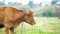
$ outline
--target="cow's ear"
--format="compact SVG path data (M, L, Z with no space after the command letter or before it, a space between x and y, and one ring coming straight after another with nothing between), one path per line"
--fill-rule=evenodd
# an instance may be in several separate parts
M30 15L34 13L30 10L28 10L27 9L26 14Z

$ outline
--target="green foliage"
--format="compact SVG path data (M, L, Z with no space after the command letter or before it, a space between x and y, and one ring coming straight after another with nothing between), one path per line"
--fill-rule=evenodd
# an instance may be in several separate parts
M60 0L51 0L53 1L51 2L53 6L54 5L57 4L58 1L60 1Z
M46 16L46 12L43 12L42 15L43 16L45 17Z
M48 6L44 9L46 10L44 11L47 17L51 17L55 16L55 13L56 11L54 6Z
M33 1L29 1L28 5L29 5L31 9L32 7L33 9L34 5Z
M9 2L8 1L8 5L11 6L18 6L23 4L15 2L14 3L10 2Z
M56 14L59 18L60 14L60 6L56 6Z
M40 16L47 17L45 16L50 17L57 17L56 11L56 7L51 5L52 6L47 6L43 7L37 6L39 7L35 8L34 9L35 16Z

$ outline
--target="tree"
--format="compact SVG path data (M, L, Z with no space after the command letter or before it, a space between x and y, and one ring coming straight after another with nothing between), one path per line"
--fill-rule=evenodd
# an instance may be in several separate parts
M60 0L51 0L53 1L51 2L53 6L54 5L57 4L58 1L60 1Z
M0 1L0 6L4 6L5 4L5 3Z
M42 16L46 17L47 16L45 11L44 13L43 11Z
M21 3L13 2L15 3L9 2L8 1L8 5L15 6L23 5Z
M33 1L29 1L28 5L29 5L32 9L34 5Z
M59 19L60 19L60 6L56 7L56 14Z
M3 3L5 3L5 0L3 0Z

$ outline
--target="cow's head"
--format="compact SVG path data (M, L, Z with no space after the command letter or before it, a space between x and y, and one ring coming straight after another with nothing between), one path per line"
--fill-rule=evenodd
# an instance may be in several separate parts
M25 22L31 25L34 25L35 23L33 16L33 14L32 10L27 10L26 12L25 10L25 15L24 20Z

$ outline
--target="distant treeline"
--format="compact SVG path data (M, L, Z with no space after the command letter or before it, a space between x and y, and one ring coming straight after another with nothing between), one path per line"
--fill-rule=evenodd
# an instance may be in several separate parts
M35 10L35 16L39 16L46 17L59 17L60 15L60 5L53 5L49 6L39 7L37 9L33 9Z

